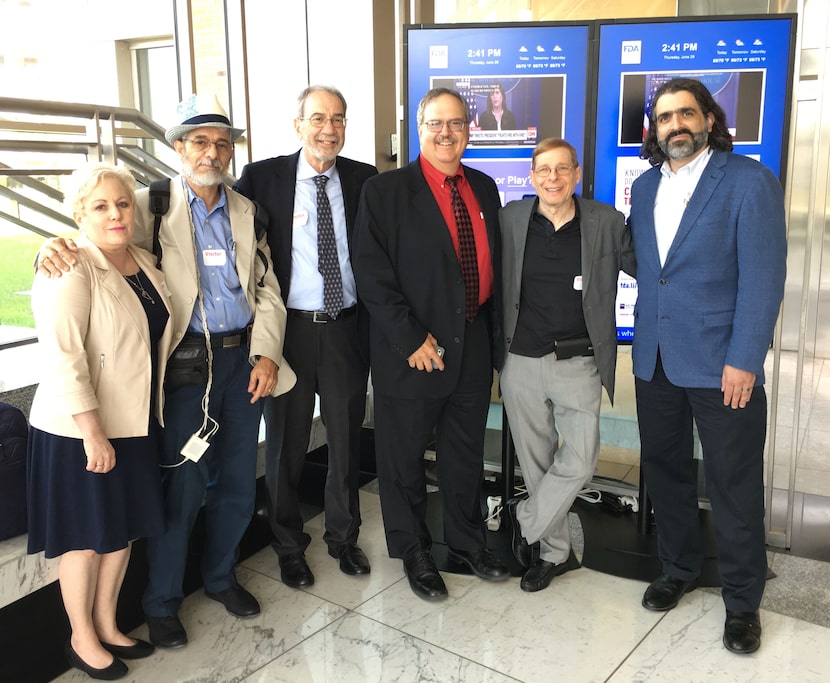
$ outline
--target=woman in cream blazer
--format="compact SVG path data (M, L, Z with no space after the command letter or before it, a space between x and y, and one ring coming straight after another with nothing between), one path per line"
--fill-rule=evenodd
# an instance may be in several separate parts
M167 287L151 253L131 246L135 212L134 180L127 170L97 163L73 174L78 189L66 198L83 233L75 269L58 279L37 274L31 294L39 341L41 377L32 407L28 458L29 526L29 553L44 551L47 557L61 556L58 579L73 634L65 649L70 664L94 678L112 680L126 675L128 669L121 659L151 655L154 646L130 638L118 630L115 619L116 606L133 539L162 533L164 524L157 444L162 408L164 370L170 351L173 327Z

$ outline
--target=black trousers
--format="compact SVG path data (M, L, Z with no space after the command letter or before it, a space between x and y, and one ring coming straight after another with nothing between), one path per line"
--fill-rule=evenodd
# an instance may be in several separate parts
M485 546L485 530L480 497L483 473L483 450L492 375L490 356L489 329L485 315L479 315L474 322L467 324L460 377L455 389L449 396L437 398L405 398L375 393L375 438L379 488L388 552L391 557L402 558L414 550L431 547L431 538L425 523L427 498L423 458L426 447L435 435L437 470L443 505L444 538L450 547L467 552Z
M361 522L358 495L360 459L360 433L364 419L368 369L360 344L356 314L325 323L289 316L287 321L283 354L297 375L297 383L291 391L280 397L266 399L264 409L266 429L266 483L269 496L269 519L274 538L272 546L279 556L304 551L312 539L304 532L298 494L298 486L309 442L316 394L320 396L321 416L327 432L328 468L324 494L325 516L324 540L332 551L344 544L356 542Z
M698 509L697 465L692 457L692 419L696 422L702 447L707 493L711 503L723 597L727 611L753 611L759 608L765 585L767 567L765 543L763 471L763 452L766 433L766 397L763 386L755 386L746 408L733 409L724 405L721 389L695 389L675 386L667 379L659 358L652 381L635 378L637 409L641 443L641 464L655 514L659 555L664 573L686 580L698 577L702 565L703 551Z

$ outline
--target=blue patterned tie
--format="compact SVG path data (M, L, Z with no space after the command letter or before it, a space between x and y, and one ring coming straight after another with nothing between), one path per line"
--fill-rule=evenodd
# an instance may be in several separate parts
M319 175L313 178L317 189L317 222L318 244L318 270L323 278L323 310L331 316L336 317L342 309L343 303L343 291L341 274L330 204L325 189L328 177L324 175Z

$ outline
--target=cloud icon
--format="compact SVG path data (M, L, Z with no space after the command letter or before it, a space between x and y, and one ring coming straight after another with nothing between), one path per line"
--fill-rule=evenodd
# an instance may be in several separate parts
M537 45L536 48L536 52L540 53L544 53L545 52L545 48L543 46L539 45Z
M756 46L761 46L763 45L763 41L760 40L760 39L756 39L753 41L753 45Z
M561 52L562 50L561 46L559 45L555 45L553 49L554 52Z
M740 39L736 39L735 43L737 47L738 46L744 46L744 42Z
M717 43L717 46L720 47L725 47L726 45L725 41L721 40L720 39Z
M525 53L529 51L528 50L525 46L521 46L519 49L520 54L521 53Z

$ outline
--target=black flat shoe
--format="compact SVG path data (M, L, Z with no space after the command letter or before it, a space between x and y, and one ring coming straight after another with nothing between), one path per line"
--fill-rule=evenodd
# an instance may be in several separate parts
M448 547L448 559L453 562L465 566L478 577L485 580L494 581L502 581L509 578L509 571L499 560L495 558L487 548L482 548L472 551L459 551Z
M127 675L128 671L127 665L117 657L113 657L113 662L108 666L104 668L94 668L87 664L73 649L69 640L65 646L65 652L69 665L82 671L92 678L98 680L116 680L122 678Z
M749 654L758 650L761 644L761 626L759 612L731 612L727 610L723 638L723 643L726 649L737 654Z
M284 584L294 588L301 588L313 585L315 580L313 575L304 557L303 553L293 553L279 558L279 564L281 571L281 579Z
M180 648L186 645L188 641L186 632L181 622L177 616L158 617L146 616L146 622L148 626L149 636L150 642L156 646L167 649L173 649Z
M429 552L425 550L418 550L407 556L403 561L404 569L412 591L419 597L428 601L439 601L447 598L448 594L446 587L439 573Z
M363 551L357 545L349 543L341 546L335 550L330 549L329 554L339 560L339 566L341 571L348 575L364 575L369 574L371 570L368 559Z
M534 592L542 590L548 587L553 578L567 571L567 562L557 564L539 559L524 573L520 582L520 589L526 592Z
M211 599L220 602L230 614L238 618L243 618L252 617L260 614L260 605L253 595L238 584L234 584L224 590L217 592L213 592L205 591L205 595Z
M122 646L101 642L102 647L117 657L124 659L139 659L148 657L155 651L155 647L151 643L138 639L133 639L137 642L130 646Z
M697 586L697 578L687 581L664 574L662 574L649 585L642 598L642 605L646 608L653 611L667 611L676 607L681 597L687 593L693 591Z

